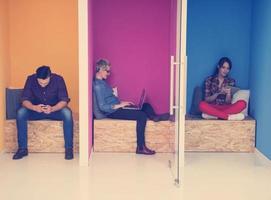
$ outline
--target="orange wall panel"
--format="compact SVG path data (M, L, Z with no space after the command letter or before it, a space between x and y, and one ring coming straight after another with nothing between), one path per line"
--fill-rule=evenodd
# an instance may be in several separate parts
M78 92L79 83L78 66L78 48L77 7L77 0L9 0L9 18L10 22L9 26L10 38L10 61L11 71L10 86L17 87L23 87L27 76L35 72L36 68L41 65L50 65L52 71L63 76L65 80L71 100L70 105L74 112L78 112L79 93Z
M0 0L0 152L3 148L3 131L5 116L5 88L7 87L9 79L9 52L8 21L8 0Z

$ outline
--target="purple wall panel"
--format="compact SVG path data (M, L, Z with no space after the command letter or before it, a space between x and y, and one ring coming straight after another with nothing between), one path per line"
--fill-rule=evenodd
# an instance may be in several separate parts
M177 27L176 29L177 17L177 0L171 0L171 4L170 17L170 55L172 55L177 56L175 55L176 53L176 35Z
M151 103L158 112L168 112L169 108L170 53L174 52L175 46L174 21L172 21L175 14L170 12L175 4L172 0L92 0L93 4L93 27L90 25L90 36L94 38L90 44L93 48L93 55L90 50L90 63L94 64L95 61L100 58L106 58L111 61L112 68L112 72L108 82L113 86L117 86L119 94L121 100L131 100L137 103L142 89L145 88L147 92L147 101Z

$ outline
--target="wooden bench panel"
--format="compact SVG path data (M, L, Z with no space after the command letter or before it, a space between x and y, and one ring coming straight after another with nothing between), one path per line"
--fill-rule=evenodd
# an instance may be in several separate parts
M94 152L135 152L136 146L136 121L120 120L105 119L103 120L94 120ZM146 128L145 137L147 146L154 149L158 152L172 152L172 147L171 149L170 144L174 143L173 139L174 129L174 123L169 121L163 122L158 122L148 121Z
M64 146L63 121L41 120L36 121L28 121L28 148L29 152L65 152ZM16 120L6 120L4 130L4 147L6 152L15 152L18 146L17 141L17 135ZM79 124L78 120L74 120L74 151L77 152L79 151Z
M253 152L255 144L255 120L248 118L242 121L212 120L203 120L203 119L187 117L185 124L185 151L228 152ZM119 120L105 119L103 120L94 120L94 152L135 152L136 144L136 121ZM146 128L146 142L149 147L159 152L174 152L174 123L169 121L154 123L156 122L148 121Z
M255 121L251 118L247 118L241 121L215 120L203 120L203 119L187 117L185 124L185 147L186 151L201 151L224 152L253 152L255 147Z
M195 118L187 117L185 124L185 150L190 151L230 152L253 152L255 144L255 120L249 118L245 120L241 121L213 120L204 120ZM94 152L135 152L136 144L136 121L119 120L105 119L103 120L94 120ZM64 152L64 141L63 130L61 121L28 121L28 147L30 152ZM159 152L174 152L174 123L169 121L159 122L148 121L146 128L146 140L147 146ZM6 120L4 129L5 152L13 152L17 150L17 132L15 120ZM75 152L79 152L79 125L78 120L74 120L74 148Z

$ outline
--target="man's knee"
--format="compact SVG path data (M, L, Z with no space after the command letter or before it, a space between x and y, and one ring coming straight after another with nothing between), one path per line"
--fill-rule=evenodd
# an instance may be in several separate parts
M147 121L147 117L148 118L146 113L142 111L140 111L138 115L138 119L140 120L144 120Z
M149 103L145 103L144 102L143 107L151 107L151 104Z
M63 119L69 120L72 120L72 111L68 108L66 107L60 110L61 115L62 113Z
M23 107L22 107L18 109L17 112L17 119L19 119L26 118L28 115L28 109L27 109Z

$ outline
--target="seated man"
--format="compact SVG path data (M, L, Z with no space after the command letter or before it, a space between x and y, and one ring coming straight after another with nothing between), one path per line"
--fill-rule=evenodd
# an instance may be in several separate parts
M132 120L137 121L136 129L137 143L136 154L152 155L155 154L155 151L150 149L146 146L145 139L145 130L146 124L148 119L155 121L155 122L168 120L170 116L169 117L169 113L160 114L156 114L152 106L148 103L144 103L141 109L135 110L124 109L127 106L133 105L133 103L128 101L122 101L114 94L113 90L110 85L106 81L106 80L110 74L111 67L110 62L104 59L100 59L96 65L96 71L95 78L93 83L94 87L93 87L97 98L97 102L100 110L109 118L115 119Z
M73 158L73 123L72 112L67 106L69 99L65 83L63 78L59 75L52 73L48 66L42 66L37 69L35 74L28 76L24 88L22 95L22 106L17 112L17 120L16 118L18 137L18 149L12 158L15 160L20 159L28 155L27 142L27 120L39 120L43 119L62 120L63 122L64 135L65 145L65 159L69 160Z

